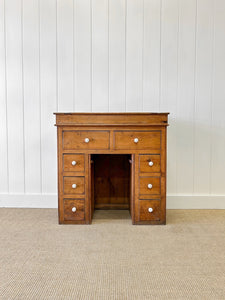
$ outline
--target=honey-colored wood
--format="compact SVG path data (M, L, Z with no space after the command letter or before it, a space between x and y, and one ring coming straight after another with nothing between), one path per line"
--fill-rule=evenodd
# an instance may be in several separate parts
M121 207L121 209L129 209L130 193L130 180L129 176L130 172L130 166L129 162L130 156L128 155L120 155L93 155L92 159L94 166L94 182L95 208L113 209Z
M142 221L160 221L161 210L160 205L160 201L156 200L139 200L139 220ZM149 209L150 208L154 211L150 212L149 212L148 208Z
M57 151L58 169L58 218L59 224L65 223L64 222L64 214L63 195L63 162L62 143L62 128L58 127L57 130Z
M139 155L139 172L142 173L157 173L161 171L161 159L159 154L147 154L143 155ZM152 163L153 164L151 167L151 164L149 166L149 163Z
M140 195L160 195L161 187L160 177L152 177L148 176L150 177L140 177L139 192ZM148 185L151 184L152 186L152 188L149 188Z
M60 224L90 224L94 213L94 209L129 209L133 224L143 224L148 225L165 224L166 220L166 131L168 124L168 113L56 113L58 161L58 211ZM154 212L147 211L150 206ZM72 211L72 207L76 207L76 212ZM88 143L85 142L85 137L89 139ZM76 184L76 188L72 188L72 184ZM152 188L148 188L148 184L152 184ZM154 162L151 167L148 162ZM76 160L76 164L71 163ZM138 142L133 141L137 138Z
M116 204L112 203L108 204L109 203L104 204L104 203L102 204L96 204L94 205L94 209L109 210L127 210L129 209L129 205L128 203L126 204Z
M88 166L86 167L85 168L85 188L84 186L85 194L85 217L86 215L85 222L86 224L90 224L91 222L91 197L90 184L91 184L89 179L91 178L89 176L90 172L90 168L89 170L90 162L90 156L89 154L85 154L85 166Z
M63 171L66 172L84 172L84 154L64 154L63 157ZM74 165L71 163L73 162L77 163Z
M63 201L64 207L64 221L71 221L75 220L76 221L80 221L85 219L84 200L84 199L64 199L64 203ZM77 209L76 210L74 213L72 210L73 207Z
M94 195L95 197L94 192L94 162L91 158L91 156L89 153L89 180L88 178L89 184L89 200L91 207L90 206L90 211L91 219L93 218L94 210Z
M135 216L134 212L135 206L135 198L134 189L135 183L134 185L135 173L135 163L134 165L135 155L133 154L132 153L131 158L129 161L130 165L130 204L130 212L132 220L132 224L135 224L135 220L134 216Z
M84 194L85 177L73 176L67 177L69 176L65 176L64 179L63 183L64 191L64 195L71 195ZM75 189L74 187L73 189L73 185L76 185Z
M167 133L166 128L162 128L162 138L161 157L161 220L162 224L166 224L166 174L167 156L167 150L166 152L167 146Z
M116 131L114 134L114 145L115 149L132 149L137 150L156 149L160 149L161 143L161 132L159 131L125 131L120 130L122 131ZM135 142L135 139L138 139L138 142Z
M93 125L102 126L120 126L118 125L125 126L144 126L148 125L155 126L161 125L164 126L168 125L167 121L168 113L56 113L56 126L77 126L81 125L86 126L95 126Z
M133 224L138 224L139 220L139 176L138 167L139 163L138 160L138 156L139 155L135 154L133 160L134 165L133 180L134 198L133 200L134 204L133 203L134 213L134 219Z
M74 131L70 131L64 130L63 133L63 149L66 150L77 150L94 149L92 150L99 149L109 149L109 132L107 131ZM86 142L85 141L86 137L90 141Z

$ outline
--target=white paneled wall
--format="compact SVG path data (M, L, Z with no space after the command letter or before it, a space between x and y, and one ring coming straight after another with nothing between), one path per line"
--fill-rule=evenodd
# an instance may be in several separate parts
M84 111L82 112L170 111L168 134L168 208L225 208L225 6L225 0L0 0L0 206L57 207L56 131L53 112Z

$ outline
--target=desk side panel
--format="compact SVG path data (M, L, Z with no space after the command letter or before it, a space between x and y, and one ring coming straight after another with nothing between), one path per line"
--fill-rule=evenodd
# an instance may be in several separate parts
M63 128L59 127L57 129L57 151L58 169L58 216L59 224L62 224L63 222L63 163L62 144L62 129Z

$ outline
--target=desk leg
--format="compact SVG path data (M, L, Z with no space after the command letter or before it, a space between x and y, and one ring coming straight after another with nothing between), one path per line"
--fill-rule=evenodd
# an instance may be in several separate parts
M85 223L87 224L91 224L92 217L91 210L91 195L92 197L91 188L91 183L92 185L91 178L91 155L89 154L85 154Z
M132 220L132 224L135 224L135 154L133 154L131 155L130 166L130 211Z

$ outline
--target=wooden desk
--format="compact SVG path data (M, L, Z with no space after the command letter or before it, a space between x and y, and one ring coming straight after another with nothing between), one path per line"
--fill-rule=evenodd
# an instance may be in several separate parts
M55 113L56 117L58 148L58 211L60 224L90 224L95 209L129 209L133 224L166 224L166 131L168 124L168 113Z

